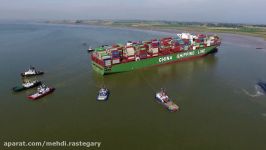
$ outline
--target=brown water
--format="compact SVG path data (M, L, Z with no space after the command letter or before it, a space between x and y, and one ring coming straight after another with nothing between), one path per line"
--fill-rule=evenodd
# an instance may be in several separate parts
M266 149L265 139L266 131L266 95L257 95L254 86L259 79L266 80L266 50L255 50L254 38L238 38L238 42L230 43L235 37L222 34L224 41L217 54L190 61L157 67L152 67L131 72L111 75L102 77L95 73L90 66L90 59L86 49L89 45L93 47L98 45L115 43L130 40L141 40L170 35L158 32L124 29L116 29L97 27L31 24L0 24L0 68L1 72L0 89L0 142L9 141L98 141L102 142L100 149L165 149L186 149L204 150L208 149L223 150L248 150L252 149L259 150ZM10 91L11 87L20 84L21 80L19 73L26 69L30 64L45 71L45 75L37 78L56 88L55 93L37 101L30 101L25 97L36 90L35 89L15 94ZM155 102L154 95L161 86L165 88L174 102L180 106L181 111L174 113L169 112L159 104ZM112 91L108 102L96 102L96 94L99 87L104 84ZM43 149L72 149L67 147L46 147ZM30 149L27 147L16 147L13 149ZM253 43L248 46L243 47L243 43ZM82 46L85 41L88 46ZM81 146L80 149L87 149Z

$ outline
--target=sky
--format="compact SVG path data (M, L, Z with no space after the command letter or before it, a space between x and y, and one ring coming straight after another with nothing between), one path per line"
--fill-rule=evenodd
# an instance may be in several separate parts
M266 24L266 0L0 0L0 20L41 20L76 19L106 19L129 20L135 19L144 20L167 20L180 21L213 22L239 23L262 24Z

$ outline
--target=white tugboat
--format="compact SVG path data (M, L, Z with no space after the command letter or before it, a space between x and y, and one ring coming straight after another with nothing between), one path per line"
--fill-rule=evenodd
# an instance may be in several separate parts
M107 89L103 87L103 88L100 89L98 93L97 100L100 101L104 101L108 100L109 94L110 94L108 89Z
M34 67L30 67L28 70L22 73L21 74L22 77L24 77L32 76L41 75L45 73L41 71L37 71Z
M95 51L94 50L94 49L90 47L87 49L88 53Z
M174 103L172 103L174 102L170 100L164 89L161 89L161 91L156 93L155 97L157 101L158 102L168 109L168 110L172 112L180 110L179 109L179 107Z

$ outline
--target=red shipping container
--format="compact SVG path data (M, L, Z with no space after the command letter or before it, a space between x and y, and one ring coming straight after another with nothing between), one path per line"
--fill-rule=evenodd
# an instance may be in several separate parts
M181 52L181 47L179 46L174 46L172 49L173 52Z

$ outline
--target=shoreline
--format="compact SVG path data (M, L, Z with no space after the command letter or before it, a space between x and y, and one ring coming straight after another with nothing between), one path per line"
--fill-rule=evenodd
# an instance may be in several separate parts
M247 34L242 34L238 32L233 33L229 32L209 32L205 31L193 30L193 28L189 30L175 29L167 28L169 29L163 28L165 29L159 28L142 27L122 26L110 25L96 24L76 23L70 23L56 22L58 23L50 22L42 22L42 24L61 25L80 26L87 27L91 26L92 27L99 27L115 29L119 29L136 30L143 31L160 32L166 34L174 34L184 32L202 33L209 34L216 34L222 37L222 43L231 44L235 44L235 43L239 44L241 43L243 47L258 48L266 49L266 41L263 37Z
M46 23L57 24L61 24L84 25L91 25L108 27L129 28L145 30L153 30L167 32L174 30L176 32L187 32L210 33L216 33L218 34L223 33L227 33L240 35L244 35L263 38L266 42L266 25L239 24L235 23L222 23L192 22L188 22L166 21L159 21L137 20L52 20L48 21L43 21Z

